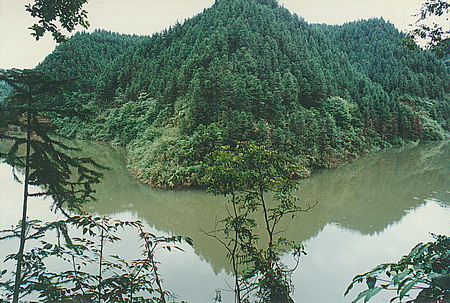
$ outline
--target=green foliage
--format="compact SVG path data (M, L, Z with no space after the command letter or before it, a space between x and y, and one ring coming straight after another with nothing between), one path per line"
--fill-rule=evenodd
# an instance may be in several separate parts
M448 69L445 64L426 51L409 51L398 44L405 37L392 25L381 19L355 22L339 26L310 25L273 1L241 0L218 1L203 13L150 37L141 37L115 34L103 31L75 34L70 43L61 45L39 65L38 69L48 72L58 78L78 78L72 94L59 101L86 114L83 118L55 118L54 123L61 134L91 139L111 141L128 146L130 164L138 178L149 185L165 187L196 186L201 178L205 156L224 145L233 145L242 141L255 141L284 153L304 166L304 174L317 167L329 167L371 150L410 140L439 139L448 131L449 111L448 93L450 89ZM432 106L417 107L410 104L407 99L421 100Z
M234 147L226 146L210 155L205 175L202 179L202 183L214 194L229 197L227 208L229 216L217 222L215 230L205 233L219 241L225 248L232 267L235 280L234 290L235 294L235 302L245 302L254 296L259 297L261 302L292 302L291 295L293 291L291 277L293 270L286 267L280 260L281 255L291 250L296 261L304 253L303 246L276 236L279 232L279 224L283 217L307 210L300 208L297 204L297 198L291 193L297 188L297 184L290 179L297 173L298 168L276 151L249 142L239 144ZM258 213L263 219L264 232L259 234L256 230L258 225L255 217ZM261 238L267 238L267 244L261 243Z
M450 31L446 26L450 8L450 4L448 1L440 0L430 0L423 3L420 12L417 16L418 19L415 24L415 29L410 34L410 40L417 39L427 39L427 47L439 57L443 57L448 55L450 51L450 42L449 37ZM430 23L429 19L433 20Z
M423 290L419 294L416 300L422 299L426 302L437 302L442 299L450 297L450 237L442 235L434 237L437 239L434 242L420 243L415 246L408 255L404 256L398 263L388 263L380 265L368 272L354 277L352 282L344 294L347 295L354 285L360 283L366 283L368 289L361 292L353 302L357 302L363 299L365 303L382 290L395 290L397 295L391 299L391 303L397 301L401 302L405 298L409 298L412 291L418 289Z
M27 240L37 241L32 250L23 255L27 265L23 267L23 279L21 285L21 298L31 294L38 296L40 302L167 302L171 294L162 288L162 280L157 270L159 262L155 258L158 250L183 250L178 244L185 243L192 245L192 239L178 236L165 237L144 231L142 223L138 221L126 221L114 220L108 217L97 217L85 215L76 215L64 220L45 223L33 219L27 222ZM128 261L116 255L104 255L105 247L121 240L116 234L120 230L125 230L129 233L137 233L142 245L136 244L136 251L141 251L142 257L134 260ZM13 281L7 279L9 273L4 270L0 285L7 301L12 295ZM0 231L0 240L11 239L20 236L20 223L15 229ZM7 256L6 261L17 260L17 254ZM58 272L54 272L52 266L55 263L59 264ZM80 235L74 236L75 231L79 231ZM55 238L55 242L48 241Z
M6 162L12 166L14 178L20 182L16 170L24 171L23 187L22 219L20 225L20 232L14 232L20 240L18 252L15 256L16 264L15 280L11 287L12 291L12 303L18 303L23 283L27 278L25 245L27 238L28 219L27 215L28 201L30 197L42 196L46 197L51 196L54 202L54 208L60 210L65 214L64 206L71 210L78 209L84 203L93 198L92 184L98 183L103 175L95 170L101 167L90 159L71 157L66 154L71 148L51 138L51 122L46 114L51 113L58 115L70 113L61 106L55 105L48 101L48 96L56 96L61 94L66 83L61 81L55 81L41 72L29 70L0 70L0 80L5 82L13 88L12 93L8 95L8 99L0 104L0 108L3 115L2 123L5 128L0 131L0 139L6 139L12 141L12 146L7 154L0 153L0 158L4 158ZM10 135L9 131L13 125L17 130L22 131L27 135ZM39 186L42 190L34 193L30 192L30 185ZM26 152L18 150L22 145Z
M191 164L189 159L192 148L190 141L177 136L176 130L170 129L165 130L163 134L151 141L146 139L148 135L154 137L154 132L159 133L153 129L149 129L145 134L145 136L132 144L132 148L129 155L130 161L130 167L136 178L152 186L163 187L175 187L196 185L195 180L196 176L202 169L200 164Z
M61 29L67 30L70 33L79 25L85 28L89 28L89 24L87 20L87 11L83 10L82 7L88 0L74 0L70 1L56 0L51 1L39 0L35 0L34 4L26 4L26 11L30 13L33 18L38 18L38 22L29 28L33 31L32 35L38 40L47 32L51 33L55 41L59 43L67 41L66 36L61 31Z
M422 129L422 138L426 140L443 140L448 137L444 130L439 124L438 122L426 116L422 118L422 123L421 121Z
M13 87L13 91L0 105L3 120L0 138L11 141L10 150L6 153L0 153L0 158L12 166L14 178L19 182L19 172L23 174L23 190L22 219L15 229L0 231L0 240L19 238L19 253L7 255L6 261L16 262L16 270L10 274L6 271L2 271L0 285L5 291L6 300L10 300L14 303L31 294L37 294L40 302L154 302L165 303L169 293L163 289L155 258L155 253L159 248L170 250L181 249L176 243L186 242L192 245L192 241L188 238L175 236L170 237L160 236L143 231L143 225L138 221L120 221L109 218L72 214L67 210L81 212L80 207L89 200L95 200L92 186L100 181L102 175L98 170L102 168L89 158L80 158L73 155L76 150L60 142L52 134L53 126L50 117L75 118L74 112L58 105L52 106L53 96L61 96L66 81L55 81L40 71L22 70L1 70L0 79ZM104 253L105 244L120 241L115 232L124 228L133 228L137 230L142 242L142 258L131 261L124 260L118 256L106 257ZM51 197L55 211L59 211L69 219L42 224L36 220L30 220L27 216L28 200L33 197ZM69 268L56 272L52 272L52 264L63 261ZM25 251L26 241L39 241L31 250ZM122 115L130 115L130 104L124 103ZM70 235L69 230L78 230L84 237L75 237ZM38 187L37 192L31 192L30 185ZM94 274L91 268L98 264L98 271ZM146 99L140 110L146 111ZM56 239L57 243L52 243L47 239ZM14 126L18 134L11 133ZM52 231L56 235L49 235Z
M334 44L338 48L347 55L353 66L354 66L373 82L379 84L388 94L400 95L407 94L417 97L427 97L433 99L442 99L445 93L449 92L448 70L442 61L429 52L408 50L399 43L406 35L398 31L393 24L387 22L382 19L370 19L366 21L349 22L341 26L329 26L323 25L317 26ZM363 97L368 93L362 91L359 97Z
M242 190L255 191L261 190L265 193L271 190L271 186L278 187L288 187L282 191L287 192L296 187L295 183L289 180L297 173L295 165L291 164L276 151L270 150L263 146L259 146L252 142L243 142L234 147L226 146L211 155L210 163L206 170L207 172L203 178L202 182L208 185L209 190L214 194L227 196Z
M0 139L7 139L13 143L8 153L0 153L0 157L7 163L12 166L15 178L19 180L17 172L27 171L26 175L27 185L41 186L41 191L28 196L49 196L53 198L55 208L66 207L70 209L76 209L89 200L93 199L91 186L99 182L102 174L96 171L102 167L89 159L71 156L67 153L75 150L51 137L52 127L51 122L47 117L51 115L67 115L73 112L57 106L53 107L44 101L51 94L59 94L65 82L55 81L43 73L29 70L9 70L0 72L0 78L14 88L12 92L4 102L0 104L1 110L5 115L4 126L9 128L13 127L27 134L27 137L10 134L6 131L0 132ZM75 170L76 176L72 175ZM27 152L23 152L26 148Z

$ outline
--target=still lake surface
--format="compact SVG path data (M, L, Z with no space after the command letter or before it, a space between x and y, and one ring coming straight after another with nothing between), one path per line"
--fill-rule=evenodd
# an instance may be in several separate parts
M309 178L300 181L300 190L297 194L304 206L318 202L317 206L293 219L285 220L281 229L285 228L284 237L305 244L308 255L301 258L299 266L293 276L295 287L294 298L296 302L314 303L349 302L356 297L357 291L352 291L348 297L342 297L345 290L355 274L362 273L381 263L396 261L419 242L432 240L430 233L450 234L450 142L428 143L376 152L334 169L320 171ZM125 150L110 145L93 142L76 142L85 155L112 169L105 172L105 179L97 188L98 202L85 206L88 211L121 219L140 219L148 226L147 230L160 234L189 236L195 241L192 248L184 246L185 252L159 252L158 258L165 288L176 294L180 299L193 303L213 302L216 289L221 289L223 302L232 302L232 294L227 290L231 280L227 273L230 267L226 259L224 250L217 241L204 235L203 230L212 230L216 221L225 216L225 198L212 196L201 190L163 190L149 188L136 182L130 175L126 167ZM21 185L13 180L10 166L0 162L0 229L8 228L19 221L22 189ZM55 216L48 210L52 201L35 198L30 203L29 218L47 220ZM129 247L136 247L136 236L123 234L122 244L109 250L113 253L135 258L139 253ZM0 257L17 249L14 242L0 243ZM376 297L372 302L387 302L395 294L387 292ZM288 264L292 262L287 255L285 260Z

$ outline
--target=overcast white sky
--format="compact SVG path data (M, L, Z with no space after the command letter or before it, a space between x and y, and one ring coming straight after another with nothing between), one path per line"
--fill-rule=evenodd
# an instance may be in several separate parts
M90 0L84 8L89 12L88 19L91 24L90 31L99 28L123 33L140 34L151 34L192 16L211 6L215 0ZM317 23L340 24L345 22L374 17L382 17L393 22L400 30L407 30L409 24L415 20L410 16L416 13L420 6L421 0L279 0L285 7L303 17L310 23ZM25 10L24 6L34 0L0 0L0 68L32 68L41 61L54 49L55 44L49 35L36 42L27 28L33 24L33 20Z

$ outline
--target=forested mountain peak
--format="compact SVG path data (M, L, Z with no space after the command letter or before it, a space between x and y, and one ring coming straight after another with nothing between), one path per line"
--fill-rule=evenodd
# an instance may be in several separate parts
M278 7L279 5L277 0L216 0L213 7L219 5L225 4L227 5L231 4L232 5L241 4L245 4L254 3L268 6L274 8Z
M60 46L38 67L58 77L79 76L82 80L75 93L67 102L92 111L91 117L85 121L74 118L55 122L63 133L94 139L113 140L129 146L130 166L138 178L152 186L195 185L202 173L202 163L207 154L223 145L232 145L242 141L254 141L287 154L301 166L328 166L371 149L409 140L443 138L448 127L448 111L449 73L444 64L426 52L408 50L400 46L402 34L391 24L379 18L336 26L311 25L271 0L217 0L213 6L196 16L150 37L121 35L100 31L90 34L82 33L74 36L70 44Z
M386 91L390 93L418 95L422 97L443 98L445 93L449 91L448 70L442 61L429 52L421 51L412 51L403 46L402 41L406 38L405 34L398 31L394 25L381 18L370 19L347 23L341 26L333 26L323 25L319 26L339 49L347 54L350 60L373 81L381 84Z

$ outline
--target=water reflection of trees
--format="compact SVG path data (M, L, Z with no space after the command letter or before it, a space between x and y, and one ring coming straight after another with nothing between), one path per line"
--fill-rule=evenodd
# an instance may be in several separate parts
M320 203L307 214L301 214L289 223L289 228L286 236L298 242L302 242L315 236L329 223L336 223L345 228L364 234L375 234L401 219L409 209L413 209L422 204L425 197L433 197L443 201L449 201L449 194L444 190L449 183L450 164L448 160L450 155L450 144L446 142L423 144L374 153L334 169L321 171L311 178L301 181L299 195L303 204L313 204L316 200ZM219 244L205 236L200 230L214 227L216 219L223 216L224 199L213 197L200 190L185 190L171 191L149 188L138 183L129 176L124 158L124 150L106 144L86 142L77 142L87 155L94 158L101 164L109 166L112 170L105 172L105 180L96 188L99 201L91 206L93 211L105 214L127 211L135 212L140 217L159 230L169 233L186 235L194 239L196 253L210 263L216 271L227 266L223 250Z
M177 243L185 242L192 244L189 238L175 236L165 237L144 231L142 222L136 221L126 221L114 220L107 216L95 217L81 212L81 207L86 203L95 201L93 186L99 183L103 175L100 171L104 168L88 157L77 155L77 147L74 141L63 141L53 136L53 128L48 117L74 115L76 111L65 108L54 108L51 103L51 97L60 97L63 92L65 81L55 81L39 71L11 69L13 70L1 70L0 77L14 88L8 98L0 101L0 128L0 161L9 165L12 169L12 178L23 186L22 195L21 219L16 227L0 230L0 241L9 240L19 240L18 252L7 255L4 262L14 263L15 270L5 269L0 270L1 303L6 300L15 303L37 294L42 302L70 301L97 302L151 301L166 302L167 293L162 287L154 253L161 248L169 250L178 249ZM128 226L136 231L143 243L140 248L136 247L142 254L141 258L128 261L116 255L105 256L105 246L120 240L115 232ZM49 222L30 218L28 210L31 198L47 198L51 198L53 211L58 214L58 218ZM49 265L64 263L56 272L52 272ZM140 295L146 291L151 299L146 299ZM98 270L92 270L91 264L98 264ZM74 236L72 232L82 233L81 237Z

